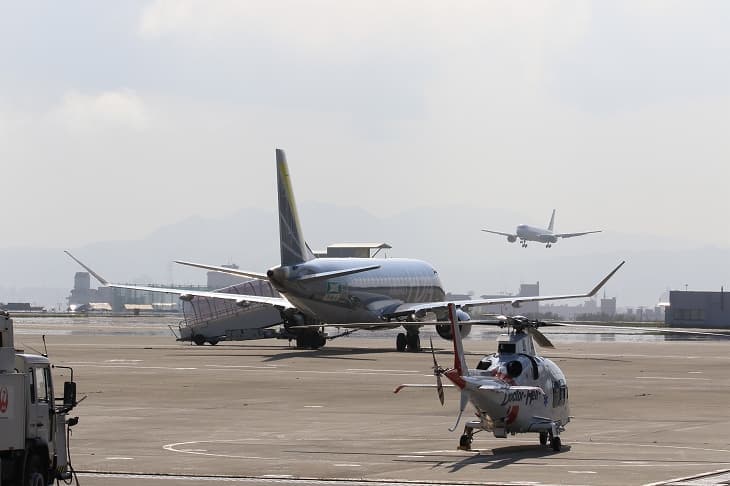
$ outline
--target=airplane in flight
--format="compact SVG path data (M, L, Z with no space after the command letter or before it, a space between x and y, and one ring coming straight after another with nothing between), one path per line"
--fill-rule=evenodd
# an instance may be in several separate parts
M519 239L522 247L526 249L528 240L547 244L545 248L549 248L561 238L568 238L580 236L588 234L601 232L603 230L597 230L572 233L554 233L555 209L553 209L550 221L547 229L521 224L516 227L515 233L508 233L485 229L482 229L482 231L507 237L508 242L514 242Z
M323 326L357 329L394 329L403 325L405 331L397 335L395 348L399 351L420 351L419 326L435 324L437 333L444 339L453 339L447 309L449 303L456 304L462 335L468 335L474 323L465 309L475 306L490 304L511 304L514 308L525 302L591 297L624 265L623 261L589 292L567 295L510 297L486 299L454 300L448 301L437 271L427 262L415 259L315 258L304 238L297 211L286 157L283 150L276 149L280 245L281 264L261 273L184 261L178 263L207 270L269 281L278 292L279 296L246 295L205 291L191 291L111 283L72 255L66 252L104 286L154 292L177 294L182 300L189 300L196 296L231 300L242 306L258 303L273 306L280 312L283 326L283 337L296 340L297 347L316 349L324 345L328 337Z

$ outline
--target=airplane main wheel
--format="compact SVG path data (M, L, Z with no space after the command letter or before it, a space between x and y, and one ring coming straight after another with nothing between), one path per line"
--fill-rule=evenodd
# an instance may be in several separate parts
M403 352L406 350L407 344L407 339L405 333L399 333L396 338L396 348L398 352Z
M551 442L551 446L553 450L554 451L559 452L561 449L561 441L560 437L553 437Z
M214 338L208 340L209 344L214 346L214 345L218 344L219 340Z
M421 350L420 342L420 338L419 334L410 334L406 336L407 338L407 345L408 351L413 352L420 352Z
M463 450L470 450L473 439L470 435L465 433L460 437L459 444L459 448Z
M201 335L197 334L194 336L193 337L193 341L196 345L201 346L205 343L205 337Z
M539 441L541 445L547 445L548 439L548 433L546 432L540 432L539 437Z

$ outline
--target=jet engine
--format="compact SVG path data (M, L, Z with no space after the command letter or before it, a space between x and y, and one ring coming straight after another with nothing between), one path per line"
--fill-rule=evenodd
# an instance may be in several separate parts
M457 320L459 321L460 331L463 338L470 334L472 328L471 324L467 323L470 319L469 314L459 308L456 311ZM443 324L436 325L436 330L440 337L447 340L453 340L453 336L451 330L451 323Z
M508 242L510 242L512 243L516 241L517 237L514 235L508 235L507 238Z

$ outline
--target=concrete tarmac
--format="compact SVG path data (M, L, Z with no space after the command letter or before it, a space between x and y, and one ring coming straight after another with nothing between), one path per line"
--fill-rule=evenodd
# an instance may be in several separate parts
M484 432L477 435L470 452L456 450L463 425L451 434L447 429L456 420L459 398L455 389L446 389L446 405L441 408L434 389L407 389L396 395L392 391L400 383L433 383L430 353L396 353L393 338L342 338L315 352L288 348L285 341L270 340L199 346L177 343L170 337L151 335L60 335L47 338L52 362L74 367L79 397L88 396L73 413L81 418L71 437L72 460L82 485L207 485L217 481L252 484L550 484L628 485L651 484L694 484L677 479L730 469L730 341L679 341L640 343L587 342L565 343L543 354L557 362L567 376L572 419L562 436L564 447L558 454L538 443L537 433L497 439ZM466 339L469 366L495 350L494 341ZM443 367L454 363L450 343L436 337L437 357ZM16 335L16 342L42 350L39 334ZM56 389L59 394L68 371L55 368Z

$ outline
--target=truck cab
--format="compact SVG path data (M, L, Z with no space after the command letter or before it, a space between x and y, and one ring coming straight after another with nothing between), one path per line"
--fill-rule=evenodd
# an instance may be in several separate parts
M67 427L75 425L77 418L67 419L66 415L76 405L75 384L72 379L64 384L64 397L57 401L54 391L50 360L45 356L21 353L14 350L12 321L6 313L0 315L0 484L5 485L41 486L51 484L57 479L67 479L71 477L66 439Z

